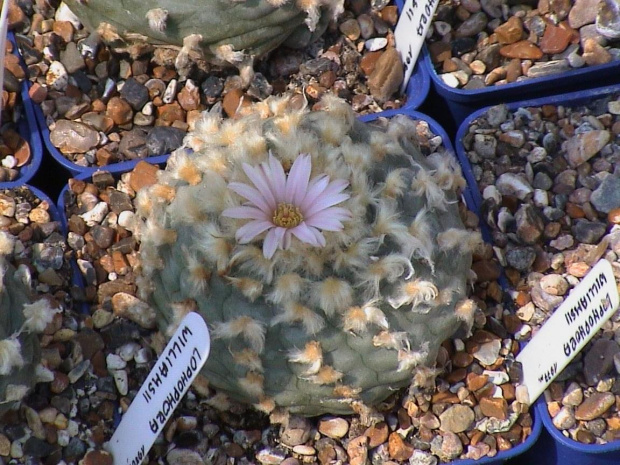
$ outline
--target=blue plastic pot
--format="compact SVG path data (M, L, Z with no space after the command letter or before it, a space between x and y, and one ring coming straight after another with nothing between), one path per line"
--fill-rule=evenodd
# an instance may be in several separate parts
M425 47L423 55L423 66L430 78L437 93L444 98L455 124L460 125L466 117L474 111L483 107L526 99L544 98L546 95L577 91L584 88L592 88L617 83L620 75L620 61L614 61L606 64L581 68L558 74L511 83L503 85L471 90L453 88L446 85L439 77L434 68L429 53Z
M620 441L614 441L603 445L593 444L584 444L567 437L553 425L552 420L548 412L546 402L538 402L536 406L537 415L541 418L545 428L552 440L550 443L551 448L548 451L549 457L553 458L554 462L547 462L561 465L612 465L620 463Z
M28 182L36 173L41 165L43 149L38 127L36 120L34 106L29 95L29 82L26 78L21 84L20 94L23 112L17 124L17 130L21 137L28 142L30 146L31 156L30 161L19 169L19 176L13 181L0 183L0 188L7 188L16 187ZM13 54L20 57L13 33L9 32L7 38L13 45Z
M620 441L615 441L604 445L592 444L583 444L566 437L553 425L544 396L541 396L535 404L535 414L542 422L545 428L540 444L536 448L540 453L542 461L533 461L523 462L535 465L541 464L574 465L610 465L620 463ZM519 108L538 107L545 105L559 105L570 107L589 104L597 99L620 94L620 83L616 85L546 97L508 103L507 107L512 112ZM470 187L476 183L468 158L461 142L467 133L469 126L478 118L485 114L489 107L485 107L466 117L458 129L456 137L456 152L463 169L464 175ZM474 211L478 211L482 202L482 196L478 189L473 189L471 193L475 207ZM483 232L489 237L488 230L485 225L481 224Z
M56 209L58 213L58 220L60 221L63 234L66 237L68 233L68 220L65 208L66 207L65 198L69 188L67 184L62 190L59 195ZM132 160L100 168L98 169L109 172L117 179L120 175L133 169L138 162L144 160ZM84 279L75 260L71 260L71 264L73 272L72 279L72 284L77 287L84 289L85 285ZM159 156L151 157L144 161L153 164L165 165L169 155L163 155ZM86 181L90 181L93 174L97 169L82 172L75 175L75 179ZM82 306L82 313L90 313L88 304L84 303Z

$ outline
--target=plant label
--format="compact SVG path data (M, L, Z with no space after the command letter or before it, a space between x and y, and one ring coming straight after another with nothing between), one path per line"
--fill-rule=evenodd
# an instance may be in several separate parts
M602 259L595 265L577 286L573 289L565 300L519 354L516 360L522 364L523 384L527 387L530 406L555 378L570 362L618 308L620 298L611 265L607 260Z
M140 465L161 431L206 361L210 350L210 339L208 329L203 319L198 313L192 312L184 318L167 345L123 417L107 446L107 450L112 454L115 465Z
M419 55L438 4L440 0L406 0L402 10L394 33L396 48L400 55L404 69L404 80L400 90L404 92L412 73Z

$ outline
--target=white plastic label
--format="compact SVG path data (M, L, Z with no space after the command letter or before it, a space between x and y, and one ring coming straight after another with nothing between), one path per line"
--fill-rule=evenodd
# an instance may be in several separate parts
M404 69L404 79L401 89L401 94L405 90L419 55L438 4L440 0L406 0L400 15L399 20L394 33L396 48L399 53L403 63Z
M208 357L210 349L210 339L208 329L203 319L199 314L192 312L184 318L167 345L125 414L107 446L108 451L113 455L114 465L137 465L141 464L164 426L187 391Z
M611 264L602 258L572 291L566 299L519 354L516 360L522 364L523 376L523 384L527 387L530 406L613 314L618 307L620 299Z

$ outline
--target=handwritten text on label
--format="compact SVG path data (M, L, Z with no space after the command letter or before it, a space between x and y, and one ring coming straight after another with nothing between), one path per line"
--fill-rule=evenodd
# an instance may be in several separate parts
M516 358L522 364L523 374L523 383L528 389L530 405L536 399L613 314L619 304L620 299L611 264L606 260L600 260L568 296L562 305L558 308Z
M138 465L143 461L154 442L207 359L210 348L210 340L207 325L198 313L189 313L182 321L144 382L106 447L113 456L115 465Z
M396 47L401 57L404 68L404 80L400 92L404 92L413 71L438 4L438 0L407 0L404 6L394 33Z

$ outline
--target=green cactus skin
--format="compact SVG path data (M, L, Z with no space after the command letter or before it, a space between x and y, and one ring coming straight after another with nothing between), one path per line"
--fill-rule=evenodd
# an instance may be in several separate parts
M175 151L155 185L138 193L137 211L143 221L139 229L141 266L140 295L156 310L161 331L171 334L187 311L199 311L212 330L211 354L202 372L217 391L267 412L282 411L310 416L326 413L344 414L377 404L401 387L422 385L430 373L440 345L460 328L470 331L475 305L465 297L473 247L479 243L479 235L465 230L458 213L457 190L465 184L451 154L423 157L412 138L416 127L407 117L396 117L384 126L360 123L347 105L332 97L324 101L324 111L293 110L291 101L273 99L256 105L252 113L234 122L206 114L185 141L195 152ZM313 247L293 238L289 250L278 250L270 261L262 255L260 239L244 245L235 242L235 231L244 221L224 217L221 210L245 202L227 187L228 181L249 182L241 167L243 162L255 166L266 160L269 151L287 168L301 153L312 154L312 177L323 174L349 181L349 198L340 205L353 213L341 232L324 232L326 247ZM300 293L293 292L300 282Z
M29 291L16 274L13 266L5 262L4 257L0 257L0 261L5 271L2 282L2 290L0 294L0 341L5 341L22 329L25 321L23 311L24 305L30 303ZM7 375L0 375L0 418L15 404L15 400L7 401L7 392L13 388L22 386L28 389L35 385L35 367L39 363L40 355L39 341L36 334L28 331L22 331L17 339L21 345L20 350L23 365L14 367Z
M66 4L89 30L98 32L103 39L116 49L138 44L170 45L184 48L187 55L194 50L209 62L236 64L246 57L260 57L285 42L290 46L304 46L322 34L326 28L330 17L342 11L342 3L337 0L285 2L262 0L233 1L225 0L212 0L187 3L169 0L144 1L140 0L66 0Z

